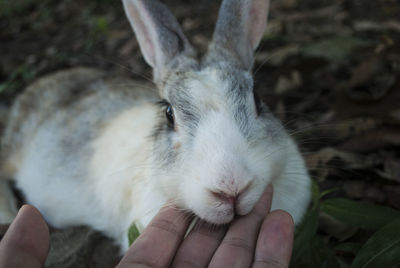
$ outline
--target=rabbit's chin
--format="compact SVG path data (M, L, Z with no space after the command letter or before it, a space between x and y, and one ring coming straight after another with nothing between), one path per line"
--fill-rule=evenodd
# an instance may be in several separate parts
M221 225L228 224L235 218L235 214L230 211L226 211L228 212L222 212L218 214L212 215L201 216L197 214L200 219L210 224L217 225Z

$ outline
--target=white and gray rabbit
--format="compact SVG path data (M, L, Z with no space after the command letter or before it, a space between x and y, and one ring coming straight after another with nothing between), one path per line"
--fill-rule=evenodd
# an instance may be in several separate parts
M114 239L124 251L128 249L127 230L133 222L142 230L163 205L169 201L211 223L222 224L230 222L235 216L249 213L269 182L274 185L273 209L283 209L289 212L297 224L305 213L310 197L310 180L302 158L294 142L264 104L255 97L251 72L254 51L262 38L266 24L269 0L223 0L212 41L206 54L200 61L196 59L194 51L170 11L158 0L123 0L124 8L138 40L144 58L153 69L158 95L154 93L154 85L122 78L109 77L102 71L85 68L77 68L52 74L37 81L18 97L10 113L9 120L2 142L2 177L12 177L28 202L38 208L50 224L60 228L73 225L88 225Z

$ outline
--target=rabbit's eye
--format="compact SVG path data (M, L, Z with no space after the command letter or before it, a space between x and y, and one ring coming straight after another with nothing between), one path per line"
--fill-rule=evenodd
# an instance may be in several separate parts
M254 96L254 100L256 109L256 113L258 117L259 116L261 112L261 102L259 97L255 91L253 94Z
M165 112L166 113L166 117L168 121L168 124L171 126L175 125L174 124L174 117L173 110L171 105L167 105Z

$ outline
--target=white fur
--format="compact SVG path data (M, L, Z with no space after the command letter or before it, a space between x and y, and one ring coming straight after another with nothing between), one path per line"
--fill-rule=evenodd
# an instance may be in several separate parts
M157 188L149 180L148 172L151 166L149 159L149 145L146 141L155 121L155 105L143 105L124 112L104 127L104 131L92 145L95 149L89 165L87 178L81 178L78 174L74 177L74 167L67 167L53 161L52 151L57 141L52 142L53 134L45 128L41 128L32 142L30 148L23 161L16 176L17 186L25 192L27 200L32 204L38 207L45 217L53 226L60 227L85 224L104 232L117 241L123 250L128 249L127 232L130 225L137 221L140 230L144 228L166 200L152 191ZM150 198L152 202L146 202Z
M247 187L246 191L240 195L237 210L237 214L244 215L251 210L268 183L273 183L275 187L272 209L283 209L290 212L296 223L299 222L309 201L309 179L302 159L296 147L288 136L283 142L275 144L266 140L254 147L246 140L233 117L229 106L224 104L223 97L228 89L220 79L217 70L201 71L190 87L194 95L198 92L198 109L204 110L197 131L196 136L190 148L185 144L186 134L178 130L173 136L174 143L181 143L181 154L174 164L172 171L162 169L155 164L150 136L153 129L159 108L152 104L141 104L122 112L103 127L99 137L87 146L93 149L87 168L85 177L78 173L79 167L75 161L62 163L52 154L59 143L54 131L57 126L49 122L47 126L39 129L27 149L16 178L18 187L24 191L29 202L37 206L52 225L59 227L71 225L85 224L103 232L116 240L123 250L127 249L127 230L132 223L136 223L141 231L146 226L155 214L168 199L172 199L183 208L192 211L202 218L214 223L227 223L234 217L232 207L211 195L210 191L222 191L229 194L239 193ZM256 120L250 125L254 132L264 123ZM208 109L211 105L218 109Z
M137 223L139 230L143 229L154 215L166 201L158 191L156 183L151 177L151 171L153 166L150 151L153 145L149 143L148 137L154 127L157 107L151 104L146 104L131 109L124 112L106 126L102 134L95 142L93 147L96 148L89 167L89 178L94 186L94 194L96 195L97 203L112 221L108 228L113 228L115 233L114 237L123 242L122 246L124 249L127 245L127 230L132 223Z
M193 80L189 85L191 93L196 100L197 106L202 117L192 149L183 157L182 170L178 170L177 174L184 174L185 178L174 178L174 181L182 182L178 186L180 190L177 194L182 196L183 201L180 205L192 211L208 221L219 224L229 222L233 217L232 207L211 195L210 191L216 192L220 191L234 195L250 184L250 188L239 198L238 212L241 216L247 214L251 209L262 193L268 183L273 183L276 188L276 192L272 208L277 209L284 209L290 211L296 223L299 222L309 201L309 178L302 159L295 145L288 137L280 144L268 143L267 140L256 148L252 148L239 129L225 100L228 91L227 84L222 81L217 70L213 69L206 69L192 76ZM263 123L255 121L253 128L257 132L257 125ZM298 200L297 195L303 196Z

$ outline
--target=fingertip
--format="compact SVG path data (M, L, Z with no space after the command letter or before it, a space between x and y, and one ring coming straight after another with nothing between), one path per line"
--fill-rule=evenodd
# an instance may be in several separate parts
M292 216L287 212L283 210L276 210L269 213L262 225L259 237L258 236L257 247L254 261L260 264L262 263L279 264L283 267L285 267L289 264L293 246L294 226L294 222ZM271 267L275 267L273 264Z
M47 238L49 238L49 228L41 213L37 208L33 206L28 204L24 204L19 211L17 217L21 217L26 224L29 228L35 227L35 231L46 237Z
M12 243L19 247L31 252L40 259L41 262L44 262L47 256L49 247L49 229L44 219L41 214L34 206L25 204L21 207L19 211L10 228L11 235L10 239L10 243Z
M287 211L281 210L274 210L267 216L265 221L266 221L269 226L269 231L274 233L280 236L282 240L293 241L294 229L294 222L292 217Z
M44 263L48 253L49 245L49 234L48 227L40 213L37 209L29 205L24 205L19 211L16 217L10 226L3 238L0 245L0 267L41 267Z
M272 202L273 192L274 188L273 190L273 186L272 184L268 184L263 193L262 198L268 200L270 202Z
M295 226L294 225L294 221L292 216L288 212L284 210L279 209L273 211L269 214L269 218L270 216L272 220L277 221L289 227Z
M178 208L173 204L169 203L163 206L131 246L117 267L134 267L138 266L155 267L169 267L181 242L183 239L189 224L189 217L183 210Z
M270 182L270 184L268 184L265 190L266 192L271 193L273 192L273 186Z
M25 204L20 208L19 212L23 211L23 213L28 215L30 215L28 216L36 219L44 223L46 223L44 219L42 214L41 213L37 208L29 204ZM46 226L47 228L47 223Z
M260 215L264 215L263 218L270 209L272 201L273 193L273 188L272 184L269 184L265 189L258 201L255 205L253 209L253 213L254 211L258 211Z

